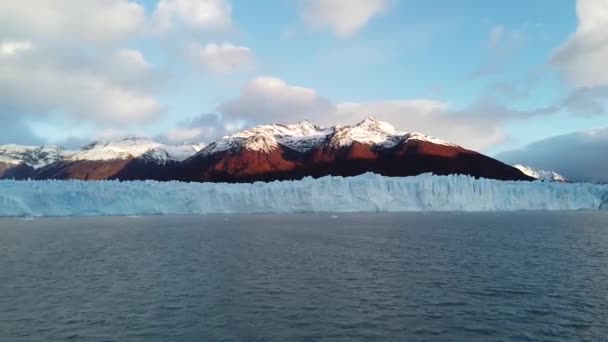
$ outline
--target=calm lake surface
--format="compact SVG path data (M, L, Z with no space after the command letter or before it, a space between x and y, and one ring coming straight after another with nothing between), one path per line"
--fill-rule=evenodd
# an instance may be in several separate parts
M429 341L545 340L550 341L596 340L608 337L608 212L521 212L513 213L447 213L260 215L104 218L0 219L0 341L74 340L91 341Z

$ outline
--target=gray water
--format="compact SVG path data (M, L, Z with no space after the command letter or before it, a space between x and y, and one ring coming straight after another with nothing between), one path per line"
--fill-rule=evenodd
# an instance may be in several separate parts
M259 215L178 217L13 219L0 219L0 341L72 340L93 341L332 341L428 340L433 341L543 340L552 341L597 340L608 336L608 212L522 212L514 213L437 213L306 215Z

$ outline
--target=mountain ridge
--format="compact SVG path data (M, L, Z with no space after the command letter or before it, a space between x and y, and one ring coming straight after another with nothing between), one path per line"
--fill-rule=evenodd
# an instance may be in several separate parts
M146 138L133 137L107 142L93 142L76 151L65 150L55 146L55 154L43 163L24 157L34 155L35 147L20 149L15 145L0 154L0 178L67 179L99 180L104 179L133 180L172 180L206 182L246 182L300 179L307 176L318 177L329 176L354 176L368 172L389 176L410 176L426 173L432 173L440 175L463 174L481 178L508 180L533 180L519 170L487 156L451 143L421 133L397 131L391 124L370 117L353 125L338 125L326 128L304 121L291 125L278 124L264 125L243 130L221 138L205 146L195 144L175 146L163 144ZM18 151L28 151L19 164ZM3 158L8 159L5 155L11 155L11 163L2 163Z

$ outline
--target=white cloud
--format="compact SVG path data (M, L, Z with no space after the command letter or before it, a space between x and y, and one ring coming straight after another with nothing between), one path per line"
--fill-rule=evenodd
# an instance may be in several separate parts
M148 63L144 55L138 50L116 47L126 43L146 29L146 10L137 0L27 0L23 1L0 1L0 109L0 121L12 123L0 127L1 135L6 136L8 127L18 127L25 136L30 136L34 142L35 128L54 122L66 126L89 123L101 129L114 125L122 127L149 122L163 113L165 109L154 96L154 91L164 80L161 73Z
M338 37L347 37L352 35L363 27L374 17L384 12L389 7L391 0L302 0L300 3L303 19L314 28L323 29L331 29Z
M147 61L145 56L139 50L123 48L114 51L108 54L102 53L95 59L86 62L92 64L89 68L94 70L94 72L104 75L122 86L143 91L148 91L157 89L164 85L166 80L166 75L158 70ZM100 66L96 66L97 62Z
M31 48L31 43L28 41L0 41L0 56L5 55L3 56L14 55L22 51L27 50Z
M159 0L158 4L153 16L157 26L161 32L170 32L180 27L184 27L191 30L201 31L212 30L224 30L230 27L232 22L231 14L232 10L230 3L226 0Z
M577 4L578 26L576 32L570 36L568 40L553 53L552 61L567 78L577 87L590 87L608 84L608 71L605 67L608 56L608 15L608 0L578 0Z
M567 134L546 139L531 144L521 149L502 153L496 157L510 164L522 163L533 167L555 171L574 181L608 182L608 158L604 158L608 149L608 128Z
M217 73L226 73L251 69L253 65L253 56L251 51L248 47L242 46L237 46L230 43L224 43L220 44L210 43L205 46L198 44L193 44L190 48L190 54L194 61L200 64L207 69Z
M289 85L285 81L271 77L259 77L246 84L238 98L223 103L218 108L224 118L234 120L249 120L256 123L283 122L288 118L288 120L303 119L316 119L326 113L336 109L331 101L321 96L313 89Z
M164 109L151 94L147 92L148 86L146 82L152 78L152 69L141 69L147 64L141 55L136 50L121 50L109 57L101 55L89 58L70 56L66 59L55 55L50 51L34 46L12 58L5 58L0 65L0 103L4 108L8 108L25 118L33 117L42 118L52 113L64 113L74 120L129 124L137 122L146 122L162 113ZM139 63L139 70L127 64ZM0 116L12 115L3 111Z
M28 0L26 1L0 1L0 39L29 39L38 42L45 41L64 42L83 42L106 43L120 40L142 28L145 21L145 9L135 1L123 0Z

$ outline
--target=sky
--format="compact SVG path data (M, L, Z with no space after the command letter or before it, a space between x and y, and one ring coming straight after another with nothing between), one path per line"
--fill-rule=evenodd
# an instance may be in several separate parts
M305 119L324 126L355 123L369 116L392 123L399 130L421 132L493 155L502 155L514 160L533 157L526 154L530 147L547 140L566 144L582 136L607 137L608 57L608 0L495 1L479 0L25 0L0 2L0 143L51 144L75 147L93 140L113 139L128 136L147 136L170 143L210 141L239 129L269 123L295 123ZM563 153L550 148L546 153Z

